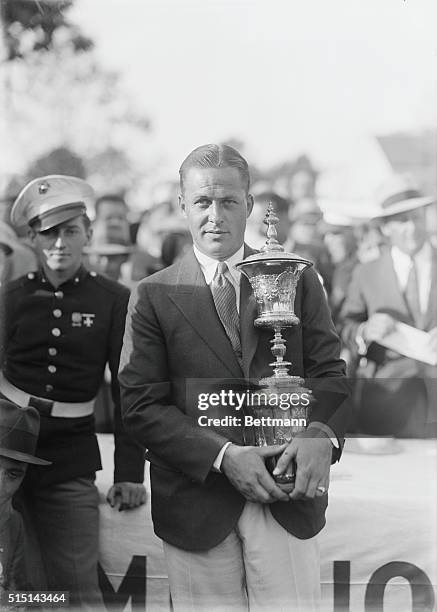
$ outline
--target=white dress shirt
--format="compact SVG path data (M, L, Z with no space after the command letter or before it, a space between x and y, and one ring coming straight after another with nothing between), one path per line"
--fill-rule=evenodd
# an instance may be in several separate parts
M391 253L394 269L398 280L399 286L402 292L406 290L408 279L412 265L413 258L416 265L419 295L419 299L420 309L422 314L426 312L430 295L431 283L432 249L429 242L425 242L422 248L412 257L408 255L395 246L391 247Z
M236 263L241 262L244 258L244 245L242 245L234 255L223 261L227 264L230 274L230 279L234 287L236 295L236 304L238 313L239 313L240 301L240 284L241 274L235 266ZM193 244L194 253L199 263L207 285L210 286L213 279L214 278L219 261L208 256L203 253Z
M235 264L243 260L244 258L244 243L239 250L223 262L227 264L230 274L230 279L234 287L236 295L236 306L239 314L240 302L240 285L241 273L235 268ZM219 261L210 257L202 252L194 245L193 246L194 254L199 263L200 267L205 279L206 284L210 286L216 272ZM222 447L214 461L213 466L215 470L220 471L222 461L225 451L231 443L230 440Z

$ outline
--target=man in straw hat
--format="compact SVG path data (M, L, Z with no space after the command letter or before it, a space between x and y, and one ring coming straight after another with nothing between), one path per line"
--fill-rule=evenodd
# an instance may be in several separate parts
M94 482L96 470L101 469L100 455L94 428L94 402L108 362L112 377L112 391L115 407L115 482L107 497L112 506L120 503L120 509L135 507L145 502L143 450L123 431L119 409L119 390L116 378L129 291L121 285L87 270L82 266L82 253L91 236L90 223L86 210L93 198L93 190L85 181L71 176L53 175L32 180L18 195L11 213L12 222L17 226L26 224L40 263L40 269L8 284L3 290L3 370L0 381L0 392L16 404L34 406L42 416L38 453L54 464L45 471L30 469L22 487L25 506L31 510L49 589L70 591L72 604L83 606L99 600L97 577L98 531L98 494Z
M433 198L424 196L402 177L393 177L381 194L378 208L374 213L388 244L378 259L362 264L356 268L342 312L344 322L343 339L361 358L361 364L366 367L367 376L373 375L374 379L366 383L361 395L362 400L358 417L358 428L369 434L394 434L400 436L422 436L428 434L436 423L432 398L436 392L432 381L437 371L432 359L418 354L415 359L402 345L398 347L399 353L387 345L387 336L396 329L399 322L429 333L425 353L437 355L437 303L431 298L437 287L437 251L431 247L426 227L425 207L434 202Z
M48 466L51 462L35 457L35 452L39 431L40 422L39 415L36 409L31 407L21 408L6 399L0 399L0 592L20 589L24 589L28 586L24 560L24 542L23 525L21 516L12 506L12 499L22 482L29 464L40 466Z

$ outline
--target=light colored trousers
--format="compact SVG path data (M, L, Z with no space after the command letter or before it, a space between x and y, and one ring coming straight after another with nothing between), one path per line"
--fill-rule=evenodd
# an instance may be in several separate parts
M168 571L172 601L175 612L201 611L206 612L236 611L265 612L314 612L320 609L320 560L318 543L316 537L305 540L298 539L281 527L272 516L268 505L247 502L236 527L226 539L217 546L205 552L189 552L163 542Z

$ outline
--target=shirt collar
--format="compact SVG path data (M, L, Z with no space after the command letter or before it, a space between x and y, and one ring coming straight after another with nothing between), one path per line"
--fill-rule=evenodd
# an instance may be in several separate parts
M426 241L420 250L413 256L408 255L402 251L396 246L391 246L391 252L393 260L400 264L404 264L405 266L409 266L413 258L418 265L421 262L426 262L430 260L432 255L432 251L430 243Z
M203 253L193 244L194 253L199 263L205 278L206 284L210 284L215 274L218 262L218 260L214 259ZM238 285L240 281L241 273L235 268L235 264L243 260L244 258L244 243L235 253L224 261L228 267L233 280Z

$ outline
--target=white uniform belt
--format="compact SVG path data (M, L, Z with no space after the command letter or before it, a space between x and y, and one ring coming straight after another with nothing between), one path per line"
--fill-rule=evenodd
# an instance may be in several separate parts
M56 401L31 395L23 391L16 387L11 383L0 372L0 391L11 401L22 407L27 406L33 406L42 414L46 416L69 418L73 418L84 417L93 414L94 409L95 399L85 402L66 402Z

